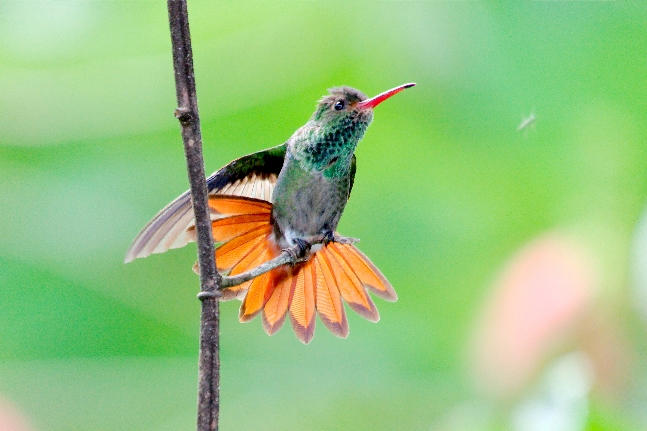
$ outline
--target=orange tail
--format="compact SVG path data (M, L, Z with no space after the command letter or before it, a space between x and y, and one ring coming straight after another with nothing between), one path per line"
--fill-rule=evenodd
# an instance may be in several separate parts
M239 316L241 322L250 321L262 311L263 328L270 335L276 333L282 325L288 312L295 334L304 343L309 343L314 335L316 310L325 326L336 336L344 338L348 335L348 324L342 299L355 311L366 319L375 322L379 320L379 314L366 289L388 301L394 301L398 299L391 285L371 261L352 244L329 243L313 254L308 261L289 267L278 268L243 284L224 290L224 301L238 297L242 300ZM230 275L240 274L279 255L280 251L271 238L271 204L265 201L247 198L217 195L209 198L209 204L212 211L223 216L212 223L215 241L224 243L217 248L216 259L219 271L229 271Z

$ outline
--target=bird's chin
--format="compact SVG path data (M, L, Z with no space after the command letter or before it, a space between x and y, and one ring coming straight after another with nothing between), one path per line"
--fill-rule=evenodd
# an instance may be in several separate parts
M369 124L371 122L373 118L373 110L371 109L367 109L363 110L358 110L357 119L357 121Z

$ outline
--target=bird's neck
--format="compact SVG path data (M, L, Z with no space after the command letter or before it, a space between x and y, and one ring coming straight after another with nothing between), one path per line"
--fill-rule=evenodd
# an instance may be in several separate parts
M347 125L344 121L334 125L320 125L313 121L309 122L295 133L292 138L289 146L291 154L298 163L302 169L320 172L328 178L347 175L350 169L351 158L368 125L360 125L354 124L349 120Z

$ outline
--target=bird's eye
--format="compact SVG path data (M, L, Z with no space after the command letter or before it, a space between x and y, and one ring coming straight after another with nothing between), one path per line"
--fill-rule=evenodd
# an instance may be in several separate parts
M334 104L334 108L336 111L340 111L344 109L345 107L345 103L343 100L339 100Z

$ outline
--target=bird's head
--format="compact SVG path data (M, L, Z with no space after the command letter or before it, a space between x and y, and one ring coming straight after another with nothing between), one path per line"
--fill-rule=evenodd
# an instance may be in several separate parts
M370 99L362 92L349 86L336 87L328 90L329 94L323 97L318 103L317 108L313 115L311 120L317 123L321 127L335 129L356 128L365 130L372 120L373 116L373 109L385 100L405 89L414 86L414 82L396 87Z
M407 88L414 87L415 83L408 83L394 88L369 99L364 93L356 89L346 86L329 89L329 94L325 96L319 101L316 109L306 127L315 134L314 139L308 139L303 151L318 169L330 165L334 161L346 159L349 164L351 156L373 118L373 109L387 99Z

